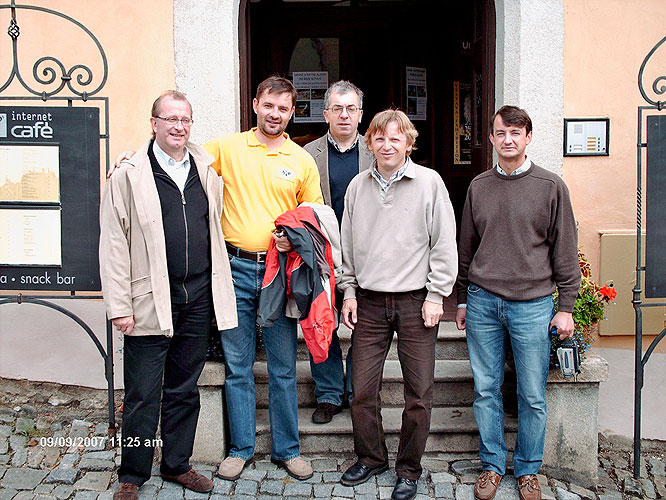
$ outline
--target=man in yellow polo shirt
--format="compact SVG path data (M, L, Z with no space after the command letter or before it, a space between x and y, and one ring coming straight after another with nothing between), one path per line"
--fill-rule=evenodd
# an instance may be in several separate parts
M256 427L256 407L253 368L256 342L256 318L260 292L265 270L265 260L276 218L283 213L296 207L303 202L323 203L318 172L313 158L290 139L284 131L294 111L297 92L291 81L280 77L271 77L259 84L253 108L257 116L257 128L208 142L204 147L216 159L212 165L224 181L222 224L232 269L238 314L238 327L220 332L226 367L225 391L230 431L230 454L219 467L218 476L228 480L237 480L245 466L251 462L254 454ZM269 374L269 406L272 446L271 460L286 469L291 476L302 480L313 476L312 466L300 457L296 375L297 321L283 314L273 325L262 329ZM284 236L275 240L279 251L288 251L292 246Z

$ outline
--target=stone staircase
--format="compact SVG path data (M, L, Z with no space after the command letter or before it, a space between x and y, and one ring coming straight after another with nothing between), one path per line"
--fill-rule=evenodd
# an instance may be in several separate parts
M425 452L457 458L465 456L476 457L478 453L478 432L472 409L474 395L471 369L469 364L465 334L457 330L454 322L444 321L440 323L436 347L435 383L430 435ZM297 368L299 411L299 423L301 450L304 455L353 451L352 423L349 409L345 409L328 424L322 425L312 423L311 416L316 404L306 345L299 330L299 343ZM397 451L403 401L402 375L397 354L397 337L394 337L385 365L381 395L383 404L382 416L389 451L393 453ZM256 453L260 455L270 453L270 442L268 408L268 376L264 352L259 351L254 369L257 399L257 430ZM342 325L339 332L340 343L345 356L350 344L352 332ZM516 418L506 417L506 432L508 441L513 445L517 423Z
M598 419L599 384L608 379L608 362L594 353L588 353L580 374L576 378L564 379L557 368L550 371L546 393L548 419L542 470L556 477L588 486L594 485L597 479ZM445 308L445 320L440 323L436 348L434 405L426 454L439 460L455 460L465 458L478 458L478 432L472 409L473 383L464 333L457 330ZM353 436L349 409L345 409L328 424L318 425L310 422L315 403L306 346L301 337L298 349L298 368L299 425L301 450L306 457L324 456L328 453L353 454ZM220 361L208 361L199 380L202 408L200 413L192 460L218 465L226 455L228 445L223 397L224 367ZM384 428L390 455L396 455L403 402L401 376L395 338L385 365L382 394ZM267 372L264 353L260 349L255 366L257 400L257 428L256 453L258 457L270 453ZM515 379L508 367L505 372L504 398L505 406L505 433L509 450L513 449L517 428L515 413ZM339 333L344 353L349 349L351 333L343 327Z

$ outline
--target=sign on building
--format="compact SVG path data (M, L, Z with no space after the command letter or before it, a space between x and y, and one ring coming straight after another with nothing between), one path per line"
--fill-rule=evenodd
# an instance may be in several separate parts
M46 107L0 106L0 290L101 291L98 262L100 183L99 109L90 107Z

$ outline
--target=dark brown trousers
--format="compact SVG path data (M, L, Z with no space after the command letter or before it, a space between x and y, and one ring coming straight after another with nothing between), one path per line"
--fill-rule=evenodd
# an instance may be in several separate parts
M426 289L401 293L386 293L357 289L358 308L356 324L353 335L352 379L353 397L351 406L355 451L361 463L369 467L376 467L389 461L382 422L380 393L385 360L395 331L398 335L398 353L404 380L404 405L398 452L395 469L398 477L416 480L420 477L422 470L420 463L429 432L431 415L437 328L425 328L421 311L426 294Z

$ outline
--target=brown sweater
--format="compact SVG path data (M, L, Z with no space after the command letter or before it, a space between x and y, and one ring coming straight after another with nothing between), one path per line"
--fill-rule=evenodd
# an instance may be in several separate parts
M567 187L559 176L532 163L527 172L514 176L502 176L494 168L479 175L470 184L462 218L459 249L458 304L467 302L467 287L470 282L507 300L530 300L552 294L556 286L559 291L559 310L572 312L580 282L580 271L577 255L577 237L576 224Z

